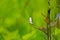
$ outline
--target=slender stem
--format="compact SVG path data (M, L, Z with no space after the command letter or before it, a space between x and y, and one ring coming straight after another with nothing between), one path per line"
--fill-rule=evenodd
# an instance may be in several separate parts
M51 32L50 21L50 9L51 11L50 6L50 0L48 2L49 5L47 17L48 17L48 19L49 22L47 24L47 32L48 40L51 40Z
M50 21L50 10L49 8L47 16L49 20L48 19L49 22L47 24L47 32L48 40L51 40L51 32Z

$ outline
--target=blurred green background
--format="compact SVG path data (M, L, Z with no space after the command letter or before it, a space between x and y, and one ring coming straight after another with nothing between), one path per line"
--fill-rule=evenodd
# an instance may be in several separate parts
M47 35L42 32L42 31L40 31L34 28L33 27L32 25L30 25L28 21L30 16L32 17L33 21L34 24L39 27L45 27L46 29L47 25L46 25L46 22L44 20L46 18L44 16L41 15L41 13L47 16L47 13L48 13L47 11L48 11L48 0L0 0L0 40L47 40ZM51 0L50 4L51 4L50 7L51 7L51 15L50 15L50 19L53 20L55 19L55 14L57 14L58 12L57 10L59 9L57 8L57 0ZM57 35L60 35L59 33L60 33L60 30L59 29L56 29L56 32L55 32L56 34L55 34L56 36L55 36L57 40L60 40L60 39L57 39L57 37L56 37ZM59 38L59 37L58 37Z

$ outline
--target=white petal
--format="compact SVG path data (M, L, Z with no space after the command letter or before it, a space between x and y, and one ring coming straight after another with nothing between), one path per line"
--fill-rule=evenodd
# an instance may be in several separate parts
M30 16L29 21L29 23L32 24L32 18Z

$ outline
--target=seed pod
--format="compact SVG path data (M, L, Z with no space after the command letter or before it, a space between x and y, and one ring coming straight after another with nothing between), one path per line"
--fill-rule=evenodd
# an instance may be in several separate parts
M49 20L47 16L45 19L46 24L47 23L49 23Z

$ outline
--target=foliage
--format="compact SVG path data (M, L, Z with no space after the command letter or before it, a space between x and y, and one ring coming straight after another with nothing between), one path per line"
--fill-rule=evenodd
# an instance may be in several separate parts
M0 40L47 40L47 35L43 32L41 30L37 30L37 29L33 28L33 26L29 24L29 17L32 17L33 20L33 22L36 26L38 26L38 27L43 27L46 28L47 25L46 25L46 22L44 21L45 17L40 14L44 14L45 16L47 16L47 11L48 11L48 0L0 0ZM50 3L51 5L50 6L51 6L51 13L50 13L51 15L50 15L50 19L53 20L55 19L55 14L57 14L58 10L57 10L58 8L57 8L57 0L51 0L51 2ZM60 40L60 39L58 35L60 35L59 33L60 33L59 29L56 30L55 29L52 29L52 30L55 30L55 32L56 34L53 36L56 37L57 40ZM51 32L54 33L53 31ZM58 36L58 39L57 36ZM55 38L54 38L55 39Z

